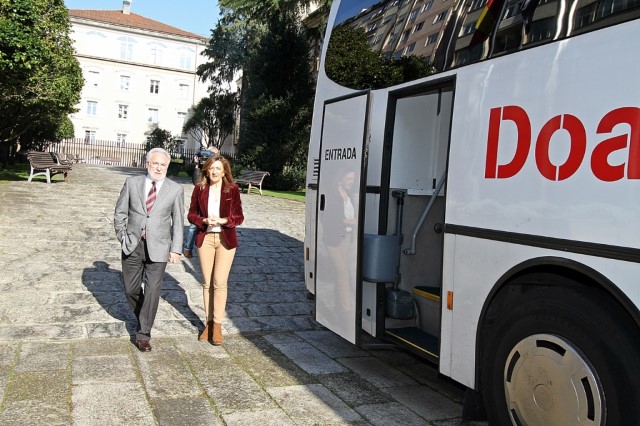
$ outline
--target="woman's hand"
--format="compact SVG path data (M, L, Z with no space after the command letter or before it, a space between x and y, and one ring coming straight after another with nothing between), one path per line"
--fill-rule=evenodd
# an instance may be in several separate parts
M229 220L226 218L221 218L217 216L213 216L215 217L210 217L203 220L203 224L204 223L211 226L217 226L226 224Z

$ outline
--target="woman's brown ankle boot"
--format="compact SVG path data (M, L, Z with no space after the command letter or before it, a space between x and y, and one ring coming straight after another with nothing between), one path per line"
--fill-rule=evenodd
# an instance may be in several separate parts
M223 340L221 327L221 323L215 323L214 321L213 326L213 345L221 345L223 344Z
M211 320L212 321L207 321L207 322L204 329L200 335L199 336L198 340L203 341L210 341L212 340L213 332L213 321Z

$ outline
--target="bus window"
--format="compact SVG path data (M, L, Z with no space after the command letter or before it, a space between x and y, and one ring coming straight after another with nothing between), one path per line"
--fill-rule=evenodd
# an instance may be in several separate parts
M520 0L509 0L504 10L501 21L497 29L492 54L494 56L518 50L525 46L547 42L557 39L562 35L565 4L564 0L542 0L530 2L530 10L528 14L522 10L524 2Z
M420 2L391 0L375 2L371 0L341 1L327 48L324 66L325 72L329 78L340 85L354 89L374 89L383 88L424 77L436 72L430 59L435 52L444 22L449 13L451 0Z
M424 0L420 1L394 0L353 0L341 2L336 15L325 58L325 72L330 79L343 86L354 89L379 89L411 81L439 72L522 50L569 36L630 20L640 18L640 0L491 0Z
M638 18L640 15L640 0L576 0L572 6L569 35L578 34L595 29Z
M509 0L507 3L495 36L492 54L494 56L516 50L520 48L522 40L522 34L523 22L519 14L521 0Z

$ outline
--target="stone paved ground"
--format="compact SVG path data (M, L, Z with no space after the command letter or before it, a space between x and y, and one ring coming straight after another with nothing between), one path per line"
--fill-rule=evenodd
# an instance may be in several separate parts
M246 222L239 230L240 244L231 274L224 346L216 347L196 339L203 315L198 257L168 265L150 353L139 353L129 340L134 321L124 297L118 246L112 227L114 205L125 178L142 170L77 164L66 184L56 177L53 183L20 181L0 185L0 425L326 425L331 424L384 425L461 425L463 389L439 377L434 367L398 349L361 350L316 324L312 315L313 303L307 300L303 277L304 203L242 194ZM193 187L187 179L176 179L184 185L186 206Z

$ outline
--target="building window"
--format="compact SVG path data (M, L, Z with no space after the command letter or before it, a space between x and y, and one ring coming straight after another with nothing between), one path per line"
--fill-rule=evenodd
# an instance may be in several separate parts
M186 121L186 115L188 115L184 112L178 112L177 115L177 122L178 128L180 133L182 133L183 130L182 130Z
M96 131L89 130L85 130L85 135L84 140L85 144L95 144L96 142Z
M410 13L408 21L409 23L413 23L416 19L417 16L419 12L419 9L415 9Z
M189 95L189 85L187 84L179 84L179 97L182 99L188 99Z
M468 10L470 12L477 10L481 8L485 5L485 0L472 0L472 1Z
M401 40L401 43L405 43L408 39L411 33L411 30L408 30L404 32Z
M444 11L435 16L433 23L434 24L443 21L446 15L446 11Z
M427 39L424 46L432 44L436 42L438 38L438 33L433 33L435 34L430 35Z
M99 77L100 73L97 71L88 71L87 76L87 86L94 87L98 87L99 85Z
M468 24L463 26L461 30L460 37L471 33L474 32L475 28L475 23L470 23Z
M128 105L126 105L120 104L119 107L118 114L118 118L121 119L127 119L128 117Z
M151 64L157 65L161 65L162 64L162 60L163 48L161 44L157 43L151 43L150 46L150 60Z
M91 115L93 116L97 115L97 102L93 101L87 101L87 109L86 111L87 115Z
M507 8L502 19L504 20L512 17L516 15L517 15L520 10L521 4L520 2L509 5Z
M417 43L413 43L406 47L405 55L411 53L415 48L415 44Z
M179 68L187 70L191 70L193 66L193 59L196 53L194 49L183 47L179 49Z
M413 32L415 33L421 30L424 26L424 21L418 23L415 27Z
M159 85L160 81L158 80L150 80L150 93L157 94L159 93Z
M430 10L433 4L433 0L430 0L430 1L424 4L421 9L421 13Z
M130 85L130 78L129 76L121 75L120 78L120 90L123 91L129 91Z
M379 44L383 39L383 35L377 35L374 39L372 43L374 45Z
M126 137L127 135L123 133L117 133L116 138L117 146L119 147L123 146L126 142Z
M135 42L133 38L129 37L119 37L120 42L120 59L125 60L131 61L133 58L133 46Z
M148 111L148 122L153 124L157 124L158 122L158 109L156 108L149 108Z

